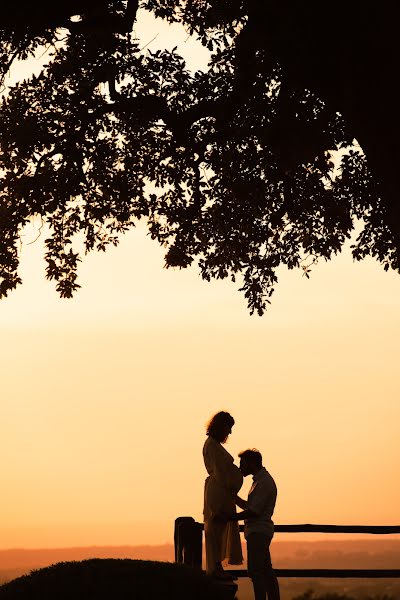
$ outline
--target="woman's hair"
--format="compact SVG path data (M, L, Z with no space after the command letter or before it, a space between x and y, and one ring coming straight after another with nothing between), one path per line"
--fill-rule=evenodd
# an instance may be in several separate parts
M213 438L222 443L226 442L227 436L224 430L226 426L231 427L233 426L235 422L233 418L229 413L224 411L220 411L213 416L207 424L206 433Z

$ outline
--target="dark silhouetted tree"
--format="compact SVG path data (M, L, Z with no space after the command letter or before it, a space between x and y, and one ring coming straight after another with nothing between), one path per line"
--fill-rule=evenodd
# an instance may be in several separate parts
M42 47L51 48L52 58L41 74L17 84L4 95L0 107L0 295L4 296L18 284L18 243L22 228L35 214L43 218L52 233L46 243L47 277L56 280L60 296L70 297L78 286L75 276L80 253L73 249L74 235L83 232L86 250L103 250L139 219L146 218L151 236L166 248L166 266L184 268L197 259L203 278L239 278L251 312L262 313L275 287L277 266L300 267L308 275L309 266L319 258L329 259L341 249L359 218L364 225L352 249L356 259L374 255L386 268L400 269L400 211L397 196L399 113L397 105L398 35L397 1L338 0L333 6L321 1L267 0L140 0L58 0L53 4L15 0L1 12L0 52L4 77L15 59L24 59ZM176 50L152 52L142 48L131 32L139 7L171 22L179 22L211 51L208 71L189 72ZM331 152L342 148L340 169L335 172Z

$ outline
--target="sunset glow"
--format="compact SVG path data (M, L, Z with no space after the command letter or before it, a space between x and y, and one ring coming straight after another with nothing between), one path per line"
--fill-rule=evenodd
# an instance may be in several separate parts
M84 257L78 278L82 287L72 300L59 300L52 283L45 281L42 238L34 242L39 226L34 223L22 248L22 286L0 303L2 400L0 450L3 459L0 548L162 544L172 542L174 518L188 514L201 521L205 472L202 457L206 420L219 409L229 410L236 422L226 448L234 456L247 447L258 447L279 488L275 523L399 524L400 482L399 432L400 277L370 259L354 264L349 249L330 262L314 266L309 281L298 271L281 271L271 306L263 318L249 316L238 285L227 281L203 282L195 267L183 271L163 269L163 251L146 234L144 223L125 236L117 248ZM137 26L139 39L156 47L180 44L192 68L203 66L207 53L189 40L185 34L145 17ZM246 481L242 496L251 482Z

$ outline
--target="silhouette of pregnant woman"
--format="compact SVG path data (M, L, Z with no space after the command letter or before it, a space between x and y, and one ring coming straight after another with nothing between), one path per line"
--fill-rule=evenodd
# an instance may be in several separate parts
M222 517L236 513L236 496L243 483L243 477L240 470L234 463L234 459L223 446L231 432L235 421L229 413L222 411L213 416L207 426L207 437L203 449L204 464L209 475L205 481L204 498L204 523L206 554L206 572L219 578L230 579L229 573L225 572L222 566L222 561L228 558L228 563L234 565L241 565L243 560L238 522L226 522Z

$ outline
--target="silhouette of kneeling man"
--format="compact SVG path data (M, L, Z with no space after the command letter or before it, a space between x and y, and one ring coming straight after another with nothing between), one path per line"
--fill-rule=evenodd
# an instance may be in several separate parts
M274 525L272 519L276 501L277 488L274 480L262 464L262 457L260 452L254 449L244 451L239 454L240 460L240 469L244 477L253 474L253 484L250 490L246 501L237 496L236 503L243 511L236 514L226 516L226 520L233 521L244 520L244 530L247 546L248 574L253 584L255 600L265 600L268 594L268 600L280 600L280 594L278 581L272 566L270 551L270 545L274 532Z

